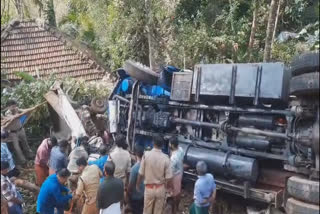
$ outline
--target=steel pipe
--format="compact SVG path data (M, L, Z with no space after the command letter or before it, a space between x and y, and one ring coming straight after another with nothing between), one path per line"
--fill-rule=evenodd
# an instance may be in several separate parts
M232 126L228 126L226 131L230 130L231 131L241 132L244 133L248 134L259 135L263 136L280 138L285 139L290 139L286 134L269 131L263 131L258 129L250 128L240 128ZM219 129L222 128L220 124L214 123L203 122L197 121L188 120L179 118L171 118L171 122L180 124L184 124L188 125L204 127Z
M173 101L169 101L169 103L168 104L174 107L179 107L196 109L211 110L221 111L240 112L248 113L252 114L281 114L289 116L294 116L295 114L295 112L288 110L280 110L270 109L250 108L245 108L229 106L222 106L218 105L212 106L201 104L189 104L181 103Z
M114 95L114 98L116 98L120 100L121 101L128 103L129 103L131 102L127 99L118 95Z
M238 126L241 127L247 127L254 126L255 128L272 129L274 126L274 117L271 115L240 115L238 121Z
M254 136L256 137L251 136L247 136L237 135L234 140L235 144L241 147L249 148L253 148L255 149L264 151L270 148L270 141L264 137L260 137Z

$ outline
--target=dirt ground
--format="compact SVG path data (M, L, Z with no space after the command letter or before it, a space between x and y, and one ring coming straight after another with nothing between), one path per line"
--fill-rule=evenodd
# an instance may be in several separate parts
M36 212L36 195L28 190L22 189L18 187L19 190L23 198L25 203L25 207L24 212L26 214L35 214ZM19 177L30 182L35 183L35 175L33 165L33 161L29 161L26 168L20 169L21 173Z
M226 194L220 191L217 194L216 202L215 203L210 211L210 214L246 214L246 206L245 200L240 197L235 196L228 194ZM193 201L193 188L194 183L185 181L183 183L182 196L182 200L179 208L181 214L188 214L189 212L189 208Z
M210 214L246 214L246 208L247 202L240 197L235 196L219 192L218 191L216 203L212 208L214 208L210 212ZM182 192L182 198L179 209L179 213L184 214L189 213L189 208L193 201L193 182L184 182ZM25 214L36 214L36 196L28 190L19 189L24 199L25 203ZM21 178L29 181L35 183L35 176L33 168L33 161L29 161L27 168L21 170ZM165 213L170 214L170 207L168 206Z

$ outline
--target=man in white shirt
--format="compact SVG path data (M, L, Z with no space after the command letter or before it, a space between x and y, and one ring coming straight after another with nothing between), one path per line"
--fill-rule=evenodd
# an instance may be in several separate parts
M85 136L78 139L78 145L73 149L69 155L69 162L67 168L71 173L71 175L68 181L69 181L69 187L72 191L75 190L76 186L77 186L78 178L80 174L79 169L76 163L76 162L79 158L83 157L87 160L88 159L88 155L87 148L88 148L87 143L88 137Z
M15 184L13 184L7 175L7 174L9 170L9 163L5 161L1 161L1 193L3 197L7 200L8 204L8 209L9 213L11 213L22 214L23 212L22 207L23 201L21 196L17 190Z

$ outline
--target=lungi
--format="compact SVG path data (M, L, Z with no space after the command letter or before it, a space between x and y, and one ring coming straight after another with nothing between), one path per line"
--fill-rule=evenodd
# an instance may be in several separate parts
M48 167L44 167L37 164L35 164L36 181L36 183L40 188L42 184L46 179L49 175L49 169Z
M99 214L121 214L120 202L112 204L107 208L103 209L100 209L100 210Z
M199 207L194 204L196 203L193 203L189 211L189 214L209 214L209 206L203 207Z
M173 186L171 190L171 194L170 196L174 197L180 194L181 193L181 189L182 177L183 173L178 173L180 174L175 175L172 180L172 182Z

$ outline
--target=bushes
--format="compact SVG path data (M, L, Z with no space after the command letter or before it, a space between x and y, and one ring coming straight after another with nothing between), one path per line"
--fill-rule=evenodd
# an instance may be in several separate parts
M48 92L56 79L52 77L48 80L40 80L28 81L24 80L14 87L12 88L6 88L2 91L1 98L1 109L4 109L8 100L10 99L14 99L17 101L19 108L23 109L32 107L45 101L44 94ZM79 88L77 92L74 97L74 100L84 104L90 102L92 98L96 96L101 98L105 97L109 94L109 90L102 85L104 84L99 84L89 83L82 81L71 79L67 79L63 81L64 91L71 87L70 94L73 95L77 88ZM26 127L27 135L36 137L43 136L48 133L51 123L48 110L47 105L43 105L35 112L34 112L32 117Z

